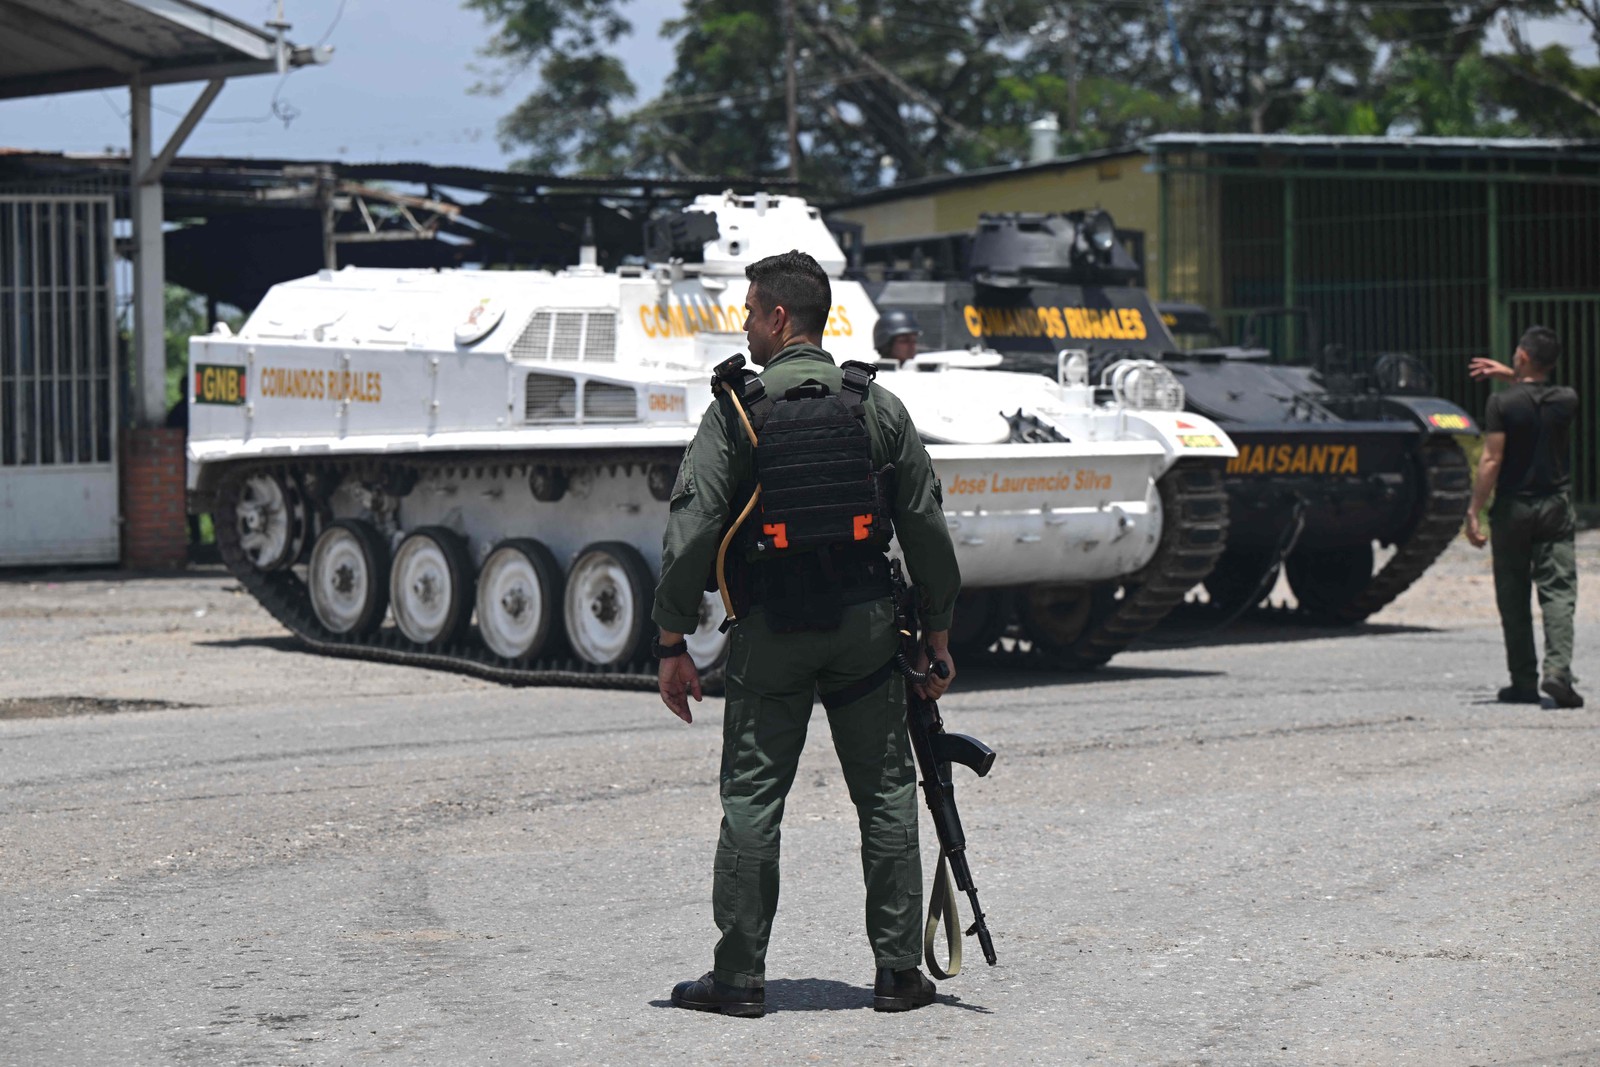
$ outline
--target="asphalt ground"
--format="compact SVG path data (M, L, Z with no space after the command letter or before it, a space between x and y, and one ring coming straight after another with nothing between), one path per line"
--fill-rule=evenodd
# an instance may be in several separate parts
M1263 615L1224 633L1174 630L1090 676L968 670L942 705L950 728L978 735L1000 753L990 777L961 779L958 794L1001 963L985 968L975 944L934 1007L899 1016L871 1012L872 959L864 936L855 820L827 739L813 736L785 816L783 895L768 963L768 1016L739 1021L670 1008L670 986L709 969L720 701L709 698L685 727L649 693L507 688L449 674L306 655L220 571L161 578L99 572L8 575L0 589L0 1064L858 1064L1600 1064L1600 729L1596 711L1500 706L1492 698L1504 675L1486 557L1458 544L1423 582L1365 626L1335 632ZM1599 678L1600 616L1591 593L1580 605L1578 673ZM1600 572L1600 539L1579 540L1586 591Z

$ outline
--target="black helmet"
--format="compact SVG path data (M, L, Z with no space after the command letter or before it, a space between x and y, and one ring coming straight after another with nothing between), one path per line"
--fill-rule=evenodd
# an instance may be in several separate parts
M909 312L901 310L892 310L880 316L873 329L873 346L881 354L885 354L890 342L896 337L908 333L920 337L921 332L915 316Z

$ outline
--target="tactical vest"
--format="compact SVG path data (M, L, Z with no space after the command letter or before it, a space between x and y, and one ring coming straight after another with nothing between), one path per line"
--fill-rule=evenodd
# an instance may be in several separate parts
M889 478L892 468L874 469L865 399L876 369L855 361L843 363L841 390L834 394L825 383L811 379L786 391L782 397L770 397L757 374L737 368L719 376L733 384L757 438L754 470L762 491L758 509L742 531L759 557L777 559L801 549L847 544L882 551L887 549L892 533ZM744 430L735 417L730 429L741 436Z

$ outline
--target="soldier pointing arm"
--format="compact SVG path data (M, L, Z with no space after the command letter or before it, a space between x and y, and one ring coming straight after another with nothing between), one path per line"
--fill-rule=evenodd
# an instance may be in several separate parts
M1476 548L1492 542L1494 580L1511 684L1498 691L1500 702L1538 704L1541 689L1561 707L1582 707L1584 698L1574 690L1572 659L1577 577L1574 554L1575 513L1569 494L1571 434L1580 404L1575 390L1550 382L1562 348L1554 331L1535 325L1522 334L1510 366L1483 356L1470 361L1469 372L1475 380L1497 380L1511 384L1490 397L1483 422L1485 440L1467 518L1467 537ZM1535 646L1530 599L1532 587L1537 586L1546 636L1542 679ZM1489 536L1482 533L1479 515L1493 494Z

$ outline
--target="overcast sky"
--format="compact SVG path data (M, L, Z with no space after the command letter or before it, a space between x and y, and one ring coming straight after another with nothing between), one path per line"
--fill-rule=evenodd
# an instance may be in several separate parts
M514 158L500 149L495 135L498 120L535 87L535 75L525 74L498 97L469 94L482 60L475 54L490 34L480 15L464 10L456 0L343 0L284 0L291 40L302 45L325 40L337 50L326 67L301 69L286 78L264 75L231 80L183 148L186 154L378 161L411 161L502 168ZM127 151L127 90L105 90L0 102L0 147L89 152ZM681 13L682 0L633 0L624 7L636 30L618 48L640 90L639 103L654 97L673 65L671 42L659 37L660 23ZM190 85L156 89L157 131L162 144L201 87ZM211 0L209 6L258 27L275 13L276 0ZM1538 28L1534 41L1561 39L1578 44L1581 58L1594 62L1593 47L1574 21ZM296 113L289 125L271 115L275 92L282 109Z

